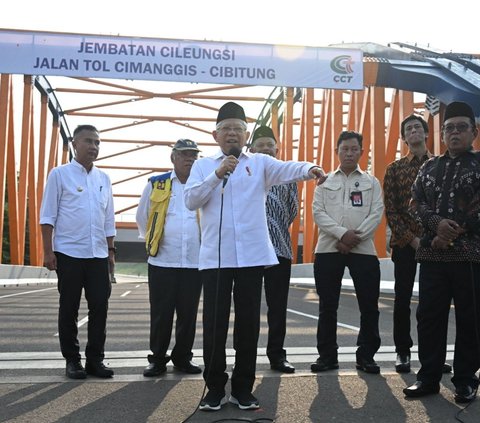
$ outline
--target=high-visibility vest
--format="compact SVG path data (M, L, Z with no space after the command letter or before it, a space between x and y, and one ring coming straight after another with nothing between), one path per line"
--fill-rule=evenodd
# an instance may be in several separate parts
M163 236L166 216L169 204L171 193L171 172L167 173L150 178L149 181L152 185L152 191L150 197L150 208L148 214L146 237L146 248L148 256L156 256L158 252L160 242Z

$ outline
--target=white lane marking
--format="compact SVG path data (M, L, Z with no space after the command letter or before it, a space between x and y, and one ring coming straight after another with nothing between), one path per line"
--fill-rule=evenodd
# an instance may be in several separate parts
M88 316L85 317L79 321L78 320L77 327L79 328L84 325L84 324L88 322ZM59 335L58 331L57 333L54 334L54 337L58 337Z
M65 361L59 352L7 352L0 354L0 370L21 370L36 369L40 370L51 369L64 369ZM105 362L114 369L121 368L143 368L145 364L145 358L151 351L120 351L110 352L106 351L105 356ZM286 347L287 352L290 362L296 364L314 362L318 356L317 348ZM22 376L20 373L10 377L2 376L0 380L0 385L8 383L23 383L30 378L45 378L58 377L63 382L67 381L64 376ZM395 346L384 346L379 349L375 357L377 361L394 363L396 358ZM339 362L346 363L356 363L355 351L358 347L354 347L340 347L338 351ZM257 353L257 364L270 364L264 348L258 348ZM227 364L232 366L235 362L235 351L227 348L226 353ZM412 347L412 365L418 365L417 347ZM454 345L447 345L447 360L453 360ZM185 374L178 375L173 372L169 372L161 378L169 379L179 377L186 378ZM198 349L193 351L195 357L201 362L202 350ZM126 375L115 375L113 381L121 382L123 377L130 377ZM135 377L139 380L145 380L143 375L137 373ZM172 368L172 364L168 362L167 367ZM303 374L300 370L297 374ZM201 379L201 374L197 377ZM40 383L37 379L35 383ZM386 372L382 370L382 374Z
M77 323L77 327L79 328L84 325L84 324L88 322L88 316L86 316Z
M32 293L34 293L48 290L57 289L53 287L51 288L46 288L37 290L21 292L19 293L11 294L0 296L0 299L5 298L21 295Z
M287 309L288 312L306 317L311 318L315 320L318 320L318 316L316 316L300 312L295 310L289 309ZM348 329L358 332L360 331L360 328L350 325L337 322L337 326L339 326Z
M140 284L139 284L134 287L137 288L141 286Z
M123 293L120 297L124 297L131 293L133 291L127 291Z

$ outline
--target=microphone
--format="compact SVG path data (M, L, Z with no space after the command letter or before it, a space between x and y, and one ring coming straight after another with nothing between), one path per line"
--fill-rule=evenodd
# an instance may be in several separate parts
M240 148L236 146L232 146L227 155L228 156L232 155L238 159L241 153L241 148ZM224 176L223 181L222 188L224 188L231 174L231 172L227 172Z

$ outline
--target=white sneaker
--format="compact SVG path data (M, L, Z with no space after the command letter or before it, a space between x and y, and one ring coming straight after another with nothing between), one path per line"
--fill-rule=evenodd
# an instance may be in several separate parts
M259 403L258 399L254 397L251 393L242 393L235 395L231 395L229 399L229 402L238 406L241 410L245 410L258 409L259 407Z

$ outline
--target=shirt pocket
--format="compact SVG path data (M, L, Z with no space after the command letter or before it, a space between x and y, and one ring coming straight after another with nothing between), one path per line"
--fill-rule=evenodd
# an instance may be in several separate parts
M342 208L343 200L343 192L341 184L335 183L325 183L323 189L324 187L324 204L327 214L334 216L340 212Z
M101 186L96 190L97 194L96 196L97 200L97 201L102 209L105 209L107 205L108 201L108 193L106 188L105 190L103 186Z
M361 224L366 217L370 214L373 194L372 184L368 181L361 181L358 187L351 188L351 192L358 191L362 192L362 205L359 207L351 207L353 218L355 219L354 226L356 227Z

